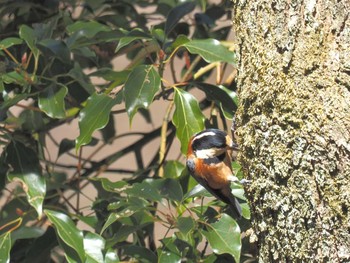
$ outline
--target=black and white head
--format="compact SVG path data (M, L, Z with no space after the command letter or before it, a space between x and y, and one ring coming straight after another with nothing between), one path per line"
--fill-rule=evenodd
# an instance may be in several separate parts
M237 145L235 144L227 133L221 130L217 129L206 129L194 135L189 146L192 149L189 149L196 157L204 159L211 158L221 155L229 149L236 149Z

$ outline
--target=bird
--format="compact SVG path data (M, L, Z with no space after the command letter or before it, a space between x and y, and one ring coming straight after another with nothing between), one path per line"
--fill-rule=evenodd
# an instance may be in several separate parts
M231 209L235 214L237 218L241 218L242 214L242 210L238 200L232 195L230 185L232 181L239 182L239 180L233 173L231 163L230 150L238 150L238 145L234 143L230 136L225 132L219 129L206 129L193 135L189 140L186 161L186 165L189 172L199 184L203 186L209 192L218 199L229 205Z

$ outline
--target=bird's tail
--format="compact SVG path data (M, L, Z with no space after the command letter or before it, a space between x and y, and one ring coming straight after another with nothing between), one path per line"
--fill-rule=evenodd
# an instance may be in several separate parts
M236 217L239 219L242 217L242 209L240 204L237 199L237 197L236 199L233 195L231 196L230 197L230 201L229 208L231 209L235 216Z

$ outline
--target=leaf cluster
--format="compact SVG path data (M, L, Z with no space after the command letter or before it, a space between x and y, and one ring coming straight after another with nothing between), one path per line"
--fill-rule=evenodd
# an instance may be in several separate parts
M227 120L232 120L237 104L234 81L236 59L232 42L227 41L230 30L230 8L225 1L214 4L199 0L195 2L170 0L149 1L135 0L128 1L112 0L12 1L0 0L0 146L2 150L0 165L1 208L0 217L0 258L7 262L45 262L49 261L88 262L225 262L240 261L242 244L240 232L248 227L246 219L239 222L222 212L225 206L217 201L203 202L202 196L209 196L189 175L183 164L190 136L206 127L219 127L227 130ZM118 127L128 125L133 130L136 115L155 128L150 131L119 133ZM57 128L69 126L78 122L79 135L73 139L68 136L58 141L55 136ZM160 101L165 107L160 124L154 122L150 107ZM117 167L117 161L127 154L134 154L137 164L126 169ZM249 218L249 210L244 200L242 186L234 186L233 193L242 199L244 218ZM138 138L123 148L119 147L105 155L104 148ZM176 147L176 141L180 142L177 158L170 158L169 149ZM143 154L144 148L154 153L149 162L145 162ZM128 116L129 124L115 122L122 115ZM82 196L89 200L88 209L80 205ZM124 176L119 180L111 180L110 174ZM63 157L70 157L71 165L60 161ZM97 197L91 197L89 187L95 189ZM162 236L157 235L159 228L166 229ZM121 59L128 62L125 67L118 64ZM155 147L150 145L156 138L158 143Z

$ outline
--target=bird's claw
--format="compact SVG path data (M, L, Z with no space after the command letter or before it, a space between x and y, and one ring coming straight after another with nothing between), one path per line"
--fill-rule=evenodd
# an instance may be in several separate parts
M244 178L240 180L235 176L231 175L232 176L229 176L228 180L232 182L234 182L239 183L243 185L247 185L251 183L253 181L246 179L244 179Z
M248 185L252 183L252 180L244 179L244 178L240 180L240 182L239 180L240 184L244 185Z

